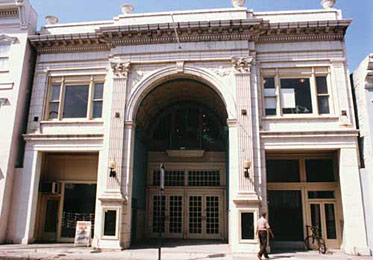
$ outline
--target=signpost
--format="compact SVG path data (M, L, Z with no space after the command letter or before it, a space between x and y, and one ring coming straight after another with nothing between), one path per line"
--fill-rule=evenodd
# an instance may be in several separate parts
M164 183L165 171L164 166L162 163L160 166L160 208L159 215L160 213L159 236L159 246L158 255L158 259L161 260L161 256L162 238L162 228L164 219L163 218L163 206L162 208L164 189Z

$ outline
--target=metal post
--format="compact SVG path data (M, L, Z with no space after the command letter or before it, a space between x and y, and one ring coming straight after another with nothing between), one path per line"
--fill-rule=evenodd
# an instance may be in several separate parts
M162 226L164 221L162 211L163 208L162 208L164 189L164 179L165 171L164 166L162 163L160 166L160 209L159 213L160 215L159 220L160 218L159 231L159 243L158 256L158 260L161 260L161 256L162 238Z

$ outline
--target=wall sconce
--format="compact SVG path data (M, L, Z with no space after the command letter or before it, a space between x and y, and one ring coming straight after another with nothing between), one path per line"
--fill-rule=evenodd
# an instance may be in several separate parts
M244 170L245 168L244 173L245 178L249 178L250 177L249 174L249 170L251 167L251 163L252 165L251 161L247 160L245 160L244 163Z
M109 168L110 170L109 177L116 177L116 169L117 165L115 159L112 159L109 163Z

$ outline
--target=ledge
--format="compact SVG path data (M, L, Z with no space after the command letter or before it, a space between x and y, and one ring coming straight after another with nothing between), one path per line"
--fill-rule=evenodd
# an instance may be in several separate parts
M103 140L103 134L74 134L68 135L56 134L50 135L52 134L41 134L37 133L39 134L25 134L23 135L24 139L26 142L31 141L52 141L81 140Z
M167 150L167 155L170 157L177 157L186 158L184 157L193 158L199 158L204 156L205 152L204 150Z
M298 137L298 138L313 137L357 137L359 132L359 130L353 129L346 130L348 129L344 130L331 130L329 131L325 130L303 131L260 131L260 136L263 138L291 138Z

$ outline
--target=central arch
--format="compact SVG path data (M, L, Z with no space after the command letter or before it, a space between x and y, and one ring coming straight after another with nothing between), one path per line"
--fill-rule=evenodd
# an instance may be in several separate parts
M230 93L225 90L223 85L215 79L219 86L214 85L205 78L212 79L211 75L190 69L193 73L172 73L173 68L168 68L152 75L139 84L130 99L127 119L136 122L133 162L132 195L132 216L131 241L133 242L146 238L157 237L160 230L167 237L189 239L228 239L228 187L228 134L227 119L232 119L235 115L234 103ZM166 187L162 205L160 205L159 182L159 163L164 163L166 167Z

